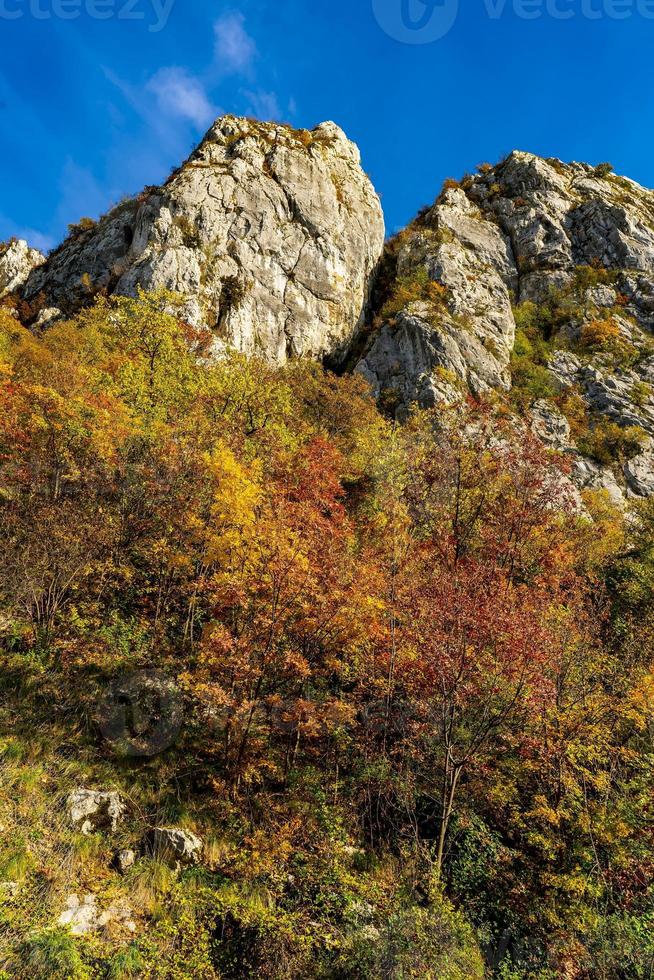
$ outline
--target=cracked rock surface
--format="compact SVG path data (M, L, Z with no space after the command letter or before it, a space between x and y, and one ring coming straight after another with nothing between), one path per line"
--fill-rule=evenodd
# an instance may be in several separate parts
M591 432L608 424L643 435L642 452L611 463L587 456L577 447L556 404L535 397L531 409L534 428L547 443L571 455L573 479L581 489L605 489L616 502L654 492L654 272L654 193L602 166L563 162L516 151L495 167L486 165L460 183L448 181L436 202L388 245L384 261L388 279L373 312L372 325L358 351L354 368L367 379L384 406L401 419L414 403L426 408L471 392L474 396L511 389L511 360L516 334L516 309L525 304L557 306L557 318L544 338L554 349L543 373L549 372L554 395L576 394L585 404ZM585 343L589 331L608 330L622 357L611 357L603 347ZM442 289L442 299L429 294L425 279ZM579 269L591 270L584 285Z
M31 272L45 262L45 258L38 250L29 247L25 240L13 240L0 247L0 299L22 288L25 284Z
M517 284L518 275L508 238L498 226L485 218L482 212L460 188L447 189L430 210L398 237L394 256L395 272L390 288L391 296L398 281L408 283L410 289L424 276L444 287L442 302L425 301L419 295L391 318L385 317L382 306L381 323L355 368L371 383L376 395L391 390L401 410L414 400L424 407L434 406L458 381L477 395L496 387L509 388L510 382L508 367L515 336L515 327L509 291Z
M27 301L42 293L45 307L72 310L98 291L131 295L140 287L149 291L162 286L186 296L186 316L194 325L206 324L215 331L217 349L227 345L281 364L289 357L339 354L362 323L371 277L383 248L384 226L379 198L361 167L359 151L334 123L324 123L312 131L296 131L284 126L227 116L217 120L193 154L163 187L152 187L115 208L97 224L86 221L30 277L23 293Z

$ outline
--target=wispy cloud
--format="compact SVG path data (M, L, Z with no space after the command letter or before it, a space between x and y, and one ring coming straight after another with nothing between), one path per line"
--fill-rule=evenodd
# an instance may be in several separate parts
M251 68L257 53L256 44L245 28L245 17L237 11L225 14L214 23L216 68L226 74L247 74Z
M188 120L199 128L207 126L217 114L217 110L211 103L200 81L188 73L185 69L176 67L161 68L148 82L146 88L155 95L159 110L169 116Z
M81 216L88 216L95 217L107 207L110 199L110 193L96 178L90 170L77 164L70 156L65 162L60 178L60 189L62 194L58 208L61 218L71 221L75 221Z
M283 115L275 92L257 91L246 91L242 94L248 99L248 111L259 119L279 121Z
M33 228L22 226L6 216L0 213L0 241L7 240L12 237L25 240L33 247L43 252L49 251L56 243L55 237Z

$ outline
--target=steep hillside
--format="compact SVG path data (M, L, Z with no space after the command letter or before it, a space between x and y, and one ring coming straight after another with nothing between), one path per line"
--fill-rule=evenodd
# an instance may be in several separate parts
M610 171L518 153L444 188L436 203L384 246L380 203L359 164L358 151L332 123L307 132L225 116L168 182L118 206L97 223L83 219L47 258L17 240L0 247L0 980L646 980L654 957L654 196Z
M522 417L530 418L543 439L566 454L578 489L605 489L617 502L654 493L654 193L614 174L609 165L566 164L519 152L460 181L449 180L435 203L386 245L382 262L383 221L379 201L360 166L358 149L330 122L308 132L226 116L216 122L198 148L162 188L152 188L118 206L96 224L84 219L46 261L23 243L14 243L0 259L0 287L20 297L28 322L42 326L91 303L97 294L136 294L137 289L170 288L185 297L184 318L212 330L214 356L228 347L278 363L301 356L323 358L339 370L355 370L367 380L385 412L405 419L413 404L424 407L494 392Z

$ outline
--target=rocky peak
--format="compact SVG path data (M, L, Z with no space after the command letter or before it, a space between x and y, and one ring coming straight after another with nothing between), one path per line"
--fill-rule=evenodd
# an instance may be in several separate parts
M359 151L335 123L325 123L309 131L227 115L217 120L186 162L160 187L151 187L117 206L97 223L84 219L27 283L23 296L29 301L40 295L45 306L74 310L98 292L134 294L139 286L147 290L165 287L186 296L186 315L193 324L205 324L215 331L216 347L229 346L280 363L290 356L335 354L344 348L362 323L371 277L383 248L384 227L380 201L360 165Z
M602 164L597 167L577 163L565 164L555 158L545 160L525 152L515 152L496 167L485 169L469 181L467 192L503 229L510 237L516 261L528 288L529 273L565 270L575 266L598 263L606 268L652 270L654 263L654 194L634 182L613 173L609 164Z
M46 261L44 256L37 250L30 247L25 240L12 239L8 242L0 245L0 299L22 288L25 284L31 272Z
M372 327L357 351L356 370L368 379L385 408L402 417L413 402L425 406L495 389L522 414L533 414L536 431L561 431L561 405L577 415L574 437L558 447L570 455L575 480L582 488L607 489L614 499L650 494L654 489L654 374L654 193L613 172L611 165L567 164L516 150L497 166L483 165L460 181L448 180L436 202L388 244L384 261L388 281L373 311Z
M607 489L615 500L654 491L654 193L615 173L609 164L565 163L516 150L496 166L485 164L459 181L449 179L435 202L385 246L380 202L362 168L358 149L333 122L309 131L225 115L217 120L186 162L164 183L120 204L97 223L84 219L46 260L17 242L0 255L0 287L20 289L39 326L92 300L98 292L126 294L164 287L184 295L188 321L213 329L216 353L227 346L280 363L291 357L313 356L364 375L385 410L402 419L414 403L424 407L495 391L506 406L527 417L545 440L559 439L580 488Z

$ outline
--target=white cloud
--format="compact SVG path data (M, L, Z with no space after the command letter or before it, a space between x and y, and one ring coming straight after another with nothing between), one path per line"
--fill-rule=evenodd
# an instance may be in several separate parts
M256 91L247 91L243 93L248 100L248 111L261 120L268 121L268 120L277 121L281 120L283 114L280 108L277 97L275 93L260 90Z
M49 251L56 243L54 236L45 233L34 228L22 226L0 212L0 241L4 241L13 237L27 241L29 245L43 252Z
M256 44L247 32L244 26L245 20L242 14L237 12L232 12L224 15L214 23L215 41L215 57L218 69L225 73L247 73L257 53Z
M198 128L204 128L216 117L217 111L209 100L201 83L182 68L171 67L160 69L148 82L146 88L156 96L160 110L168 115L189 120Z
M55 246L56 242L54 236L46 234L35 229L29 228L19 228L16 233L16 237L26 240L30 246L44 253L48 252Z

